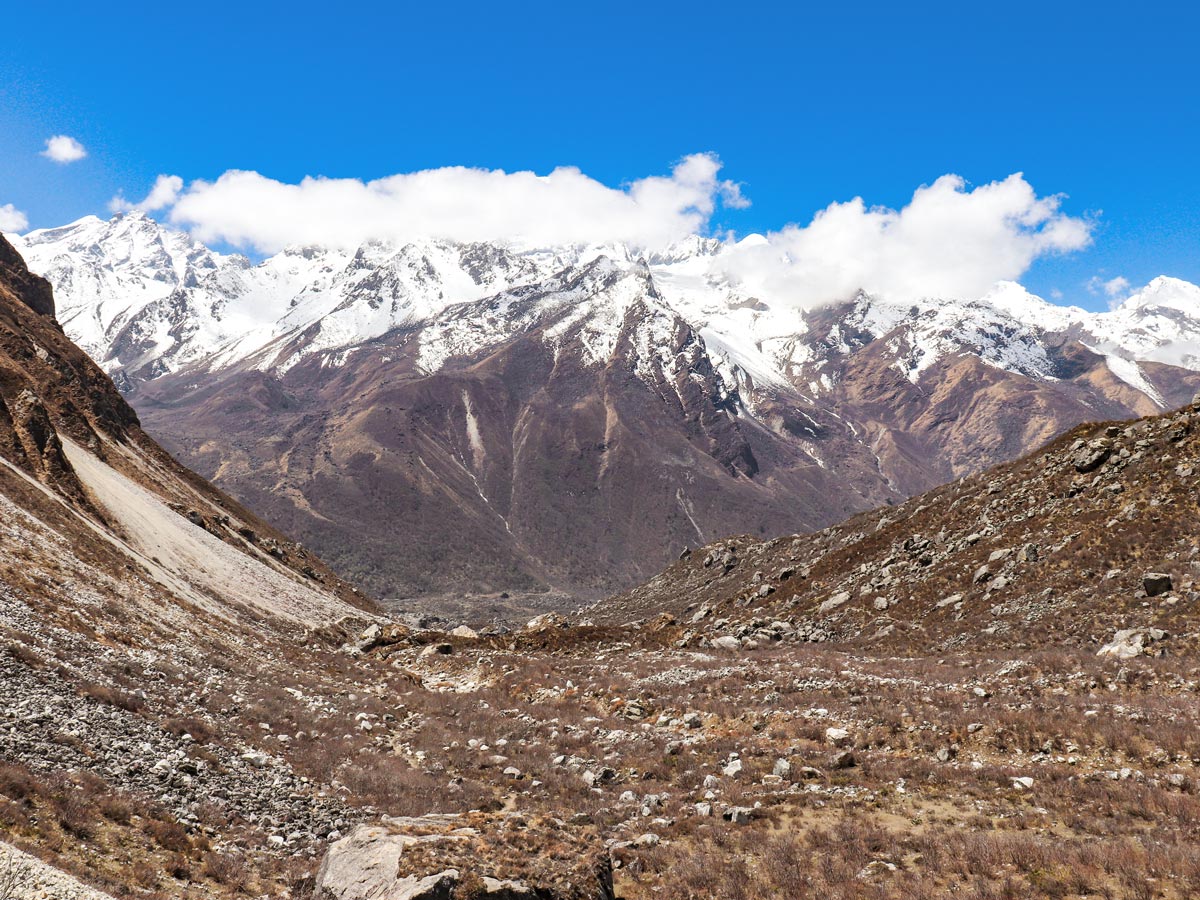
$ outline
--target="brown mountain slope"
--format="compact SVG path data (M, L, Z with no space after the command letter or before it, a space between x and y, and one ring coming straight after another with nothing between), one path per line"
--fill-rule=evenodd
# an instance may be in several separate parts
M1200 402L1178 412L1122 424L1081 426L1031 456L937 489L898 506L863 514L816 534L763 542L741 537L695 550L648 584L593 607L590 614L601 622L632 622L670 613L677 639L689 646L717 640L732 647L779 640L835 641L889 652L936 653L950 650L1078 644L1097 648L1122 629L1160 629L1181 649L1192 646L1198 636L1192 607L1200 597L1200 523L1200 420ZM1155 572L1169 577L1170 589L1151 578Z
M611 885L610 861L593 828L566 830L559 818L500 815L509 783L482 771L456 777L426 769L398 743L401 731L458 715L407 666L361 653L378 645L418 660L422 644L445 635L414 635L345 602L369 605L310 556L180 466L146 436L112 384L57 328L47 291L0 245L0 501L0 895L4 900L158 898L313 897L313 877L329 845L379 813L461 813L415 821L419 830L470 826L470 849L458 846L460 827L430 859L406 853L406 866L436 865L445 852L486 874L527 879L541 898L573 898ZM505 703L497 703L485 728L496 733L505 726ZM337 889L342 862L322 869L323 884ZM545 854L527 858L535 840Z
M588 269L572 277L602 304L633 280L641 297L626 308L615 344L604 361L588 361L586 322L576 324L574 306L558 307L503 344L459 356L432 375L417 367L418 334L399 330L346 353L342 365L331 366L323 354L312 354L282 373L252 369L171 375L140 385L132 397L154 433L192 465L322 552L345 575L390 598L453 591L555 591L578 598L597 598L651 575L682 547L742 529L763 535L832 523L859 509L900 497L881 480L874 457L836 416L816 407L801 411L765 401L763 411L773 425L739 412L740 397L716 374L696 330L654 305L653 285L638 274L598 275ZM837 472L822 466L791 432L817 436L822 452L839 458ZM653 325L668 363L646 359L646 331ZM544 337L555 328L568 329L553 343ZM536 294L520 299L533 308L542 297ZM472 308L457 312L464 321L480 312Z
M1103 357L1064 337L1053 349L1054 378L1032 377L987 364L968 348L948 354L911 381L897 357L908 338L901 331L868 341L835 335L854 307L817 311L809 337L815 347L836 347L791 375L795 385L735 387L719 373L699 332L659 305L653 280L639 270L596 275L597 266L560 276L566 281L465 305L431 324L401 329L351 349L306 354L283 370L269 364L279 346L243 365L181 372L138 383L130 396L148 425L180 458L319 551L345 576L388 598L511 591L593 600L650 577L684 548L742 531L761 538L824 527L862 510L905 498L1027 452L1081 421L1127 418L1155 411L1154 402L1114 376ZM422 347L441 332L472 334L478 322L513 323L507 336L474 349L469 340L432 375L420 367ZM1174 399L1200 388L1200 373L1146 366L1160 393ZM624 309L616 339L602 360L592 358L593 322L615 309ZM814 399L801 386L825 378L829 386Z

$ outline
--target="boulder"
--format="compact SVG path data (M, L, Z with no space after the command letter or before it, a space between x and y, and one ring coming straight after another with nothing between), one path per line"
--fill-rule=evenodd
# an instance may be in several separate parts
M846 591L842 591L832 596L818 606L818 614L824 615L845 604L850 598L850 593Z
M829 759L829 768L835 770L841 770L855 767L857 763L856 757L851 750L842 750L832 755Z
M1074 466L1077 472L1084 474L1089 473L1097 469L1106 462L1112 453L1113 447L1111 440L1101 439L1090 443L1079 451L1074 458Z
M539 631L555 629L563 629L569 626L568 622L563 616L552 612L539 615L529 620L525 626L525 631Z
M406 834L386 825L357 826L349 835L331 845L317 874L314 893L318 897L334 900L431 900L450 897L450 892L460 877L457 871L447 870L419 878L412 876L398 877L400 859L408 848L427 842L466 841L467 834Z
M1173 588L1172 578L1170 574L1153 572L1147 573L1143 576L1143 586L1148 597L1155 597L1170 592Z
M722 815L723 819L733 824L747 824L754 816L755 810L749 807L733 806L724 811Z
M568 827L553 819L532 819L512 814L470 813L462 816L434 815L411 818L385 818L380 824L356 826L351 833L331 845L317 873L313 896L322 900L449 900L466 889L474 897L496 900L564 900L581 896L613 900L612 873L608 855L592 831ZM529 852L536 846L555 847L555 854Z
M1097 652L1097 656L1130 659L1141 655L1147 650L1147 646L1153 642L1162 640L1167 636L1165 631L1155 628L1146 629L1126 629L1120 630L1115 633L1112 641L1105 645Z
M850 732L846 729L838 727L828 727L825 732L825 736L826 742L835 746L839 746L844 744L850 739Z

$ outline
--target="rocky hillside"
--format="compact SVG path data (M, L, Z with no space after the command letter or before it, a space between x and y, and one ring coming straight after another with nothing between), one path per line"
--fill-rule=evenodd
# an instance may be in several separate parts
M289 768L265 756L249 762L253 744L232 741L219 752L191 752L205 742L202 724L188 718L200 693L231 677L252 678L273 668L272 658L299 635L353 616L362 620L372 603L341 582L315 557L178 464L142 431L136 415L98 366L66 338L56 320L50 286L29 272L11 246L0 239L0 648L4 698L0 718L0 827L7 839L95 881L124 887L168 864L168 853L190 848L199 810L214 802L262 825L292 820L332 829L339 807L315 795ZM19 887L76 890L37 861L11 851L0 857L0 882L7 898L22 898ZM216 838L231 821L221 820L210 833Z
M314 548L343 574L384 597L479 594L476 607L503 592L539 595L541 604L604 596L652 576L682 548L743 531L758 537L815 529L1021 455L1080 422L1153 414L1187 401L1200 385L1200 287L1159 278L1110 313L1056 307L1008 283L978 301L931 298L914 304L861 295L819 310L798 309L785 291L752 295L725 267L731 246L699 238L652 253L621 246L537 248L433 241L354 248L294 247L257 264L213 251L136 213L25 234L19 244L65 299L64 326L118 381L152 432L181 459Z
M816 534L761 541L742 537L690 550L659 578L591 610L599 622L628 622L668 615L658 623L675 631L681 646L761 647L775 641L835 642L887 652L942 653L958 650L1030 649L1066 643L1129 657L1143 652L1191 652L1200 638L1192 607L1200 597L1197 486L1200 481L1200 399L1177 412L1124 423L1081 426L1026 458L953 483L892 508L873 511Z

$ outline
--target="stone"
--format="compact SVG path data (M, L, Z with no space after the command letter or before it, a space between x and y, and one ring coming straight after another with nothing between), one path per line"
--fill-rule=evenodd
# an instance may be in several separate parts
M1148 597L1154 597L1169 592L1173 589L1172 577L1168 574L1151 572L1143 575L1143 586Z
M566 628L569 624L563 616L555 613L545 613L529 620L525 626L525 630L531 631Z
M483 887L482 893L476 895L482 898L490 898L490 900L522 900L526 898L534 899L537 895L533 888L521 881L497 879L489 876L483 876L481 880Z
M832 596L818 606L818 614L826 614L848 602L850 598L850 593L846 591L842 591Z
M1096 470L1108 460L1112 453L1113 446L1111 440L1092 441L1078 452L1073 461L1075 470L1083 475Z
M859 871L856 878L860 880L869 880L884 875L895 873L898 869L895 864L885 860L873 860Z
M1160 641L1166 638L1166 632L1160 629L1125 629L1115 632L1113 639L1097 652L1097 656L1121 659L1130 659L1141 655L1146 652L1148 645L1156 641Z
M855 767L857 763L856 757L851 750L842 750L832 755L829 760L829 768L835 770L842 770Z
M850 738L850 732L846 729L838 727L828 727L825 732L825 739L827 743L837 746L845 743Z
M385 896L392 900L433 900L441 895L447 897L460 878L457 871L446 870L423 877L411 876L402 879L397 876L401 856L407 847L425 842L427 838L394 833L391 829L381 826L358 826L346 837L332 844L317 874L314 889L315 896L327 896L335 900L364 900ZM466 840L465 836L456 839Z
M488 872L487 843L493 829L503 827L508 816L500 814L487 819L442 815L430 815L417 818L385 818L381 824L356 826L347 836L331 844L317 873L312 895L327 900L450 900L467 882L474 882L471 896L503 900L535 897L539 900L565 900L569 897L586 896L613 900L612 873L606 850L592 839L573 839L560 829L554 829L554 842L577 841L578 845L563 849L566 854L553 872L552 883L540 883L536 868L501 879ZM439 861L427 864L433 871L405 873L405 852L428 846ZM537 824L522 822L536 840Z
M742 641L737 637L730 635L725 635L712 639L711 644L714 648L732 651L737 651L742 649Z
M754 817L754 811L751 807L733 806L724 811L722 815L723 819L733 824L746 824Z

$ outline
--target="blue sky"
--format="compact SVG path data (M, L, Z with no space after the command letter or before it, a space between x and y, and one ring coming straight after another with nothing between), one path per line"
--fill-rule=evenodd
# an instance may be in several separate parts
M1137 285L1161 273L1200 282L1200 55L1194 50L1200 15L1190 4L1147 2L1123 7L1051 3L961 4L633 4L281 4L185 4L19 4L5 10L7 39L0 61L0 200L25 212L33 228L105 211L114 193L140 199L161 172L212 180L228 169L251 169L286 183L311 175L367 179L449 165L546 172L568 164L613 187L660 173L690 153L715 152L724 164L720 176L740 183L750 207L717 209L711 225L745 234L805 222L830 203L862 196L868 205L904 206L917 187L950 172L981 185L1021 171L1040 195L1064 193L1063 212L1095 218L1092 246L1075 254L1042 256L1022 280L1035 291L1099 309L1107 301L1085 287L1091 278L1124 276ZM64 166L39 155L48 136L68 134L87 147L88 157Z

